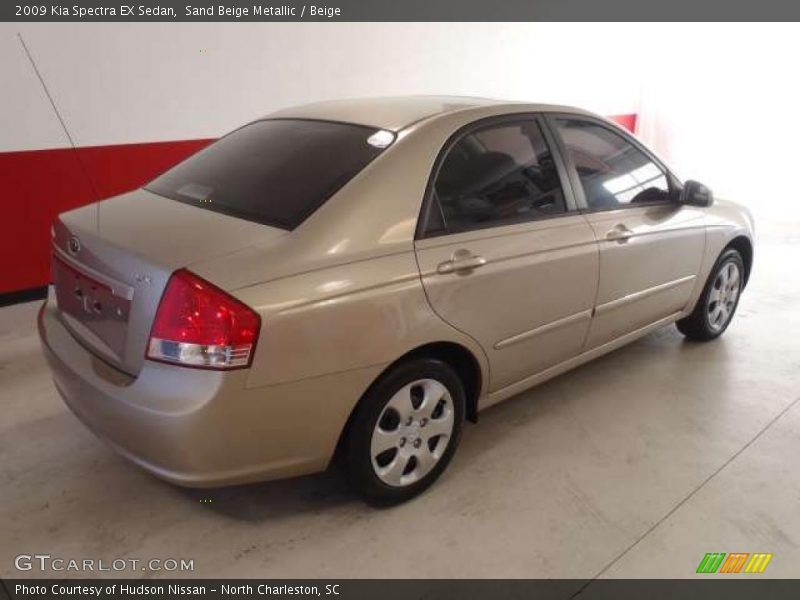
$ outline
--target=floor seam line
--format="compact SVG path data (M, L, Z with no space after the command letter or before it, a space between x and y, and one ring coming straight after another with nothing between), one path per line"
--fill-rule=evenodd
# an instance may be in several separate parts
M574 598L580 595L585 589L606 572L675 513L714 478L746 450L800 401L800 396L791 402L775 416L747 442L681 500L677 504L636 539L604 567L593 576L569 598Z

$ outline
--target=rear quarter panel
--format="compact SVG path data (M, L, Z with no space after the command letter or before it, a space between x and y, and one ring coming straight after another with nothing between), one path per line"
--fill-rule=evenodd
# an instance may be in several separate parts
M258 310L262 318L262 328L247 387L267 386L378 365L387 365L414 349L431 342L448 341L460 344L472 352L481 367L487 382L488 368L484 354L476 342L440 319L430 308L422 286L414 253L410 248L407 252L356 262L276 280L238 290L234 295ZM363 390L352 399L355 404Z

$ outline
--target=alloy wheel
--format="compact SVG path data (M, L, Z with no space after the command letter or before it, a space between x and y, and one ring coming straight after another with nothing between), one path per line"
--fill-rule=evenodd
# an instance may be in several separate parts
M715 278L706 303L706 309L709 326L714 332L718 332L725 328L732 317L741 288L741 274L738 265L731 261L722 265Z

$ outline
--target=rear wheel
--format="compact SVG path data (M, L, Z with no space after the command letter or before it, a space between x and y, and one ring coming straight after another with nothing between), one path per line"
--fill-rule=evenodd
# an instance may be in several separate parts
M447 466L458 444L464 418L465 400L464 388L458 376L450 366L440 360L424 358L400 364L384 375L371 389L359 404L348 432L344 456L349 480L366 501L373 505L386 506L403 502L421 493L435 481Z
M717 337L723 333L730 323L737 307L744 280L745 271L743 261L738 251L732 248L723 252L711 272L701 295L692 313L687 317L678 321L676 325L680 332L690 339L700 341L708 341Z

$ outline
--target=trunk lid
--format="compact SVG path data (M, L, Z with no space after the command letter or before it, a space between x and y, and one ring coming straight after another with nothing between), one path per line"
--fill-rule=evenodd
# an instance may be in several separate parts
M266 242L287 234L284 230L200 209L142 190L138 190L111 199L62 214L54 224L52 273L57 303L64 323L75 337L94 353L129 374L136 375L141 369L153 320L164 289L172 272L179 268L237 251L256 243Z

